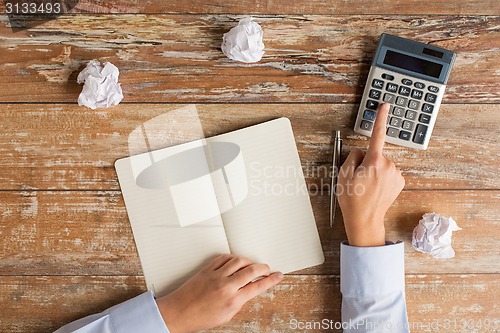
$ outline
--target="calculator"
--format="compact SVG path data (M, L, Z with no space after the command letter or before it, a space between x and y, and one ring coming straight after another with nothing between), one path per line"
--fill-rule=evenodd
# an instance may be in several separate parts
M355 123L355 132L365 135L371 136L377 109L380 103L386 102L390 104L390 111L387 123L386 141L397 145L424 150L427 148L437 116L448 78L456 56L455 52L388 34L382 34L370 70Z

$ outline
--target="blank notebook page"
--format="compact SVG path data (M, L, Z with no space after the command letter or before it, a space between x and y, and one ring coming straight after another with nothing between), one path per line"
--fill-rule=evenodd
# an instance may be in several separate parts
M147 154L153 154L156 162L203 145L203 141L196 141L185 144L131 157L118 160L115 165L131 225L148 289L154 291L157 296L161 296L176 288L203 265L220 253L228 253L229 249L221 218L218 214L197 224L185 226L181 226L179 212L172 197L172 189L168 187L156 189L147 188L135 179L134 170L147 168ZM192 208L202 212L218 212L218 208L210 178L205 177L203 182L201 178L197 179L195 195L204 195L204 200L184 203L190 204ZM168 169L168 164L163 166Z
M248 186L248 193L246 198L234 208L221 214L229 244L232 253L248 257L258 262L267 263L273 271L289 272L324 263L324 257L318 233L291 126L287 117L275 120L208 139L206 141L233 142L240 146L245 166Z

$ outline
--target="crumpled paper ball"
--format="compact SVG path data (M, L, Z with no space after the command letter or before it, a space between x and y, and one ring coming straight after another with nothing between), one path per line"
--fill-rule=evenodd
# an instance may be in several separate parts
M248 63L252 63L260 61L264 53L264 45L262 40L263 34L262 28L250 17L245 17L239 21L239 24L223 35L223 41L221 47L222 51L228 58L242 62Z
M447 218L434 212L424 214L418 225L413 229L412 246L418 251L431 254L434 258L443 259L455 257L455 253L451 245L452 232L462 230L451 217Z
M103 108L119 104L123 97L122 90L118 82L119 72L118 68L109 62L105 62L102 68L99 61L90 61L84 69L78 74L77 81L79 84L84 83L83 89L78 98L78 104L86 106L92 109Z

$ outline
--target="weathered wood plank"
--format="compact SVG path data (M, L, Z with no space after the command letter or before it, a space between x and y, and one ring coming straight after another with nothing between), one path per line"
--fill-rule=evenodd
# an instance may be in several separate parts
M57 192L53 193L28 191L30 192L4 192L0 194L1 200L1 222L0 231L3 241L0 269L0 275L38 275L43 274L54 275L138 275L142 273L132 233L120 192Z
M41 105L9 104L0 106L0 156L0 189L74 189L115 190L119 189L113 164L116 159L129 155L128 136L135 128L148 121L157 123L184 106L146 104L136 105L124 104L111 109L94 111L73 105ZM500 117L497 105L443 105L428 150L424 151L411 150L388 144L385 152L403 170L407 189L446 189L480 188L499 189L498 160L500 149L497 143L497 130ZM312 191L320 189L328 190L330 179L332 130L336 128L342 129L344 134L344 158L352 147L366 148L368 142L366 137L355 134L352 129L358 105L345 104L293 105L208 105L197 105L198 115L206 136L211 136L283 116L291 118L299 152L308 183ZM194 120L181 113L175 118L179 127L173 132L166 132L160 124L150 137L175 140L181 139L189 132L181 129L182 124L190 126Z
M0 331L16 333L27 332L34 333L51 331L68 322L103 310L126 299L137 295L144 290L144 283L140 277L123 277L119 276L101 277L4 277L0 278L0 304L9 304L2 309L2 319L0 323ZM486 274L482 275L406 275L406 292L409 320L413 332L445 332L468 333L473 332L492 333L498 331L500 309L495 297L500 291L500 279L498 274ZM339 276L287 276L281 284L246 304L238 315L228 324L210 331L224 333L288 332L294 331L290 323L294 319L303 323L326 320L336 322L340 322L340 306L341 302ZM342 332L335 329L301 329L300 332ZM447 323L451 325L448 330L443 329ZM432 325L440 325L438 331ZM473 322L474 326L466 326Z
M67 277L33 276L22 277L12 276L7 277L3 276L0 280L0 303L2 307L2 312L0 316L0 332L44 333L51 332L68 322L90 314L97 313L137 295L144 292L145 285L142 277L123 277L119 276L101 277Z
M235 25L238 17L226 15L75 15L61 17L30 29L12 33L6 16L0 16L0 102L76 102L81 87L76 82L76 75L90 59L98 59L115 63L121 70L120 80L125 94L124 102L256 102L358 102L380 33L386 32L451 49L458 53L445 98L446 103L500 102L500 90L498 85L500 56L500 16L263 16L257 18L264 28L266 51L263 60L256 64L243 64L228 60L220 51L221 35Z
M158 0L143 1L127 0L110 0L106 1L86 0L80 0L71 13L166 13L225 14L229 13L236 14L328 14L342 15L363 14L392 14L396 13L412 15L433 14L498 14L500 10L495 0L453 0L449 1L443 0L422 0L417 3L409 3L404 0L382 0L375 2L367 0L345 0L341 2L334 1L312 0L306 2L294 1L283 2L262 0L246 1L231 0L197 1L186 2L181 0L162 1ZM4 3L0 3L0 12L5 13Z
M72 191L68 192L18 192L0 192L0 233L2 240L0 251L0 275L138 275L142 273L124 204L119 192ZM442 273L500 273L500 263L498 259L499 238L491 236L498 234L500 219L498 212L500 193L496 191L404 191L387 214L386 223L387 238L394 241L401 240L406 243L406 272L413 274ZM454 233L453 246L457 253L456 258L449 260L438 260L415 251L411 246L411 233L423 214L432 211L453 217L464 230ZM313 195L311 199L326 258L325 264L303 271L308 274L339 274L339 245L346 237L339 209L333 229L329 229L329 195Z

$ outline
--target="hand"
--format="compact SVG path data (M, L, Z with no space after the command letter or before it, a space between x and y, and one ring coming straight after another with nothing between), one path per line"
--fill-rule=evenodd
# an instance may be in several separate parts
M249 259L233 255L226 254L218 257L169 295L156 299L161 314L171 333L183 333L212 328L223 324L231 320L234 315L238 312L245 303L254 297L279 283L283 278L283 274L278 272L270 275L270 268L264 264L256 264ZM264 277L256 281L251 282L260 277Z
M339 171L337 189L339 204L343 214L344 222L349 244L353 246L380 246L385 245L385 237L384 218L385 214L404 187L405 183L400 171L393 162L383 155L387 119L389 110L389 104L385 103L379 107L366 156L360 149L353 149Z

